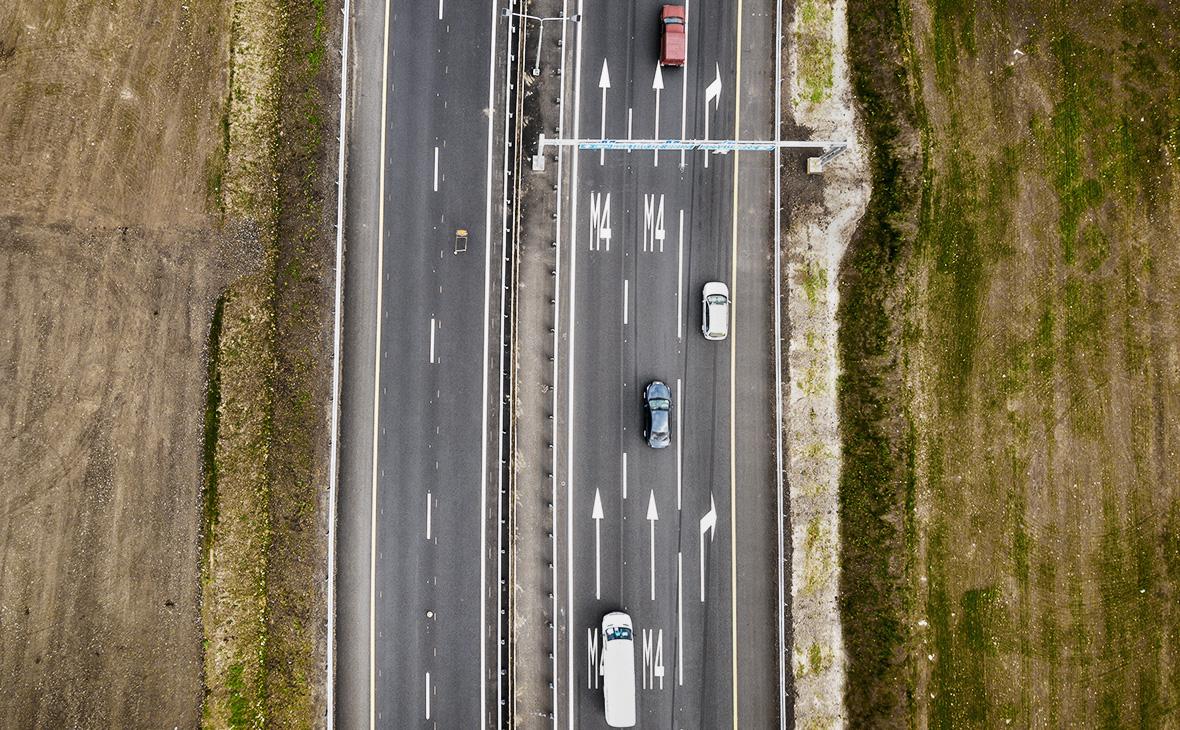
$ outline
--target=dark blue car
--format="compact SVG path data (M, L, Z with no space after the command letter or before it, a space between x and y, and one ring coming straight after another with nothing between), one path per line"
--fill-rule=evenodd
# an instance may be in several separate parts
M644 436L649 446L653 448L666 448L670 443L670 426L671 392L668 386L661 381L656 380L647 385L644 391L644 404L645 419Z

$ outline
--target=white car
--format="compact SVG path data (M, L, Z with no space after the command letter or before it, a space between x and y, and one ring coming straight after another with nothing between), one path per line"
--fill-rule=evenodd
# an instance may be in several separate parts
M727 285L721 282L709 282L704 285L702 295L702 331L705 338L709 340L722 340L727 337L729 327L730 305L729 293Z

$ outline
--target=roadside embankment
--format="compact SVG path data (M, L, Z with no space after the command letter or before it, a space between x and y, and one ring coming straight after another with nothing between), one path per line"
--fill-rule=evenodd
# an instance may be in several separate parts
M844 0L805 0L797 4L791 27L791 110L795 123L809 129L815 138L850 142L850 148L825 167L820 198L793 207L785 234L788 318L790 330L788 360L790 381L786 417L792 551L792 668L795 686L795 720L798 727L838 727L844 725L845 649L838 602L840 583L839 549L842 530L838 505L841 448L837 402L838 274L846 248L868 200L865 154L858 129L848 77L846 7Z
M331 287L334 247L326 212L332 209L334 174L328 159L339 69L329 51L330 22L340 18L335 2L295 6L281 0L239 0L234 4L230 84L220 202L225 224L251 240L260 252L258 269L232 282L221 299L213 338L206 434L206 483L202 615L205 638L205 727L312 727L324 723L324 643L328 441L331 361Z
M280 38L282 20L275 0L235 0L231 17L230 82L225 141L225 168L220 199L225 221L253 241L261 256L258 269L233 281L219 302L219 338L210 345L216 367L209 377L216 383L217 403L209 403L216 419L215 434L207 433L206 516L202 578L202 624L205 638L204 677L206 692L202 723L206 727L260 727L266 723L267 558L271 541L269 511L271 484L269 473L275 364L273 299L278 196L276 188Z

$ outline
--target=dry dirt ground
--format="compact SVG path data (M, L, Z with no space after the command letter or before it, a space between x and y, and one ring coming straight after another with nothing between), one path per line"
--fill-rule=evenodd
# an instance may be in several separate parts
M910 0L875 4L853 0L850 15L856 84L873 140L874 201L842 271L844 414L846 469L842 488L845 627L849 627L849 706L853 724L889 727L1178 727L1180 718L1180 242L1180 5L1135 0L1089 3Z
M254 255L218 234L215 200L228 69L228 1L135 0L116 3L42 0L0 5L0 245L0 506L0 727L193 727L199 722L201 701L201 633L198 616L201 462L206 348L213 302L231 276L249 265Z

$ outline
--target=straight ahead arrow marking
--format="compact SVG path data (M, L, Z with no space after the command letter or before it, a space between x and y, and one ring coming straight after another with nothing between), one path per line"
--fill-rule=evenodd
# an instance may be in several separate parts
M592 518L595 523L595 567L596 589L596 599L601 599L600 540L600 530L601 522L604 516L599 489L596 488L592 513Z
M655 92L655 119L654 138L659 140L660 99L661 91L664 87L662 76L661 64L657 61L652 87ZM658 149L653 154L654 165L658 167Z
M605 139L606 99L606 93L610 86L610 81L607 61L604 57L602 69L598 85L601 90L601 121L600 125L601 131L600 139ZM605 154L605 150L600 150L600 165L604 165Z
M649 521L650 529L650 596L652 601L655 601L654 589L655 579L654 556L654 545L655 523L658 519L658 515L654 495L654 489L650 493L646 519Z

